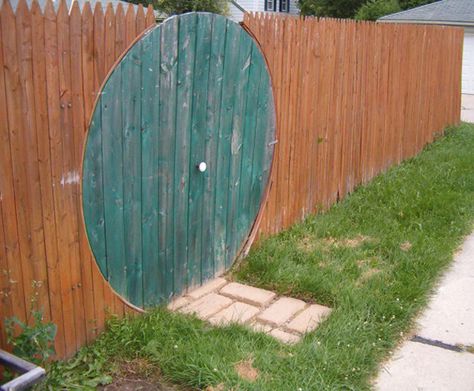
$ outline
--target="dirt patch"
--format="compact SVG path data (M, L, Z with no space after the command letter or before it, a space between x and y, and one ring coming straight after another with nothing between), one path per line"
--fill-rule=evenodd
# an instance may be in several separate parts
M368 269L362 273L358 280L358 284L362 284L366 282L374 276L382 272L380 271L382 270L375 268L370 268L372 269Z
M185 388L167 383L162 379L160 370L154 365L143 359L136 359L131 361L121 363L112 383L106 386L98 388L99 390L108 391L185 391Z
M253 360L249 359L248 360L242 361L236 364L235 365L235 370L239 376L243 379L248 381L253 382L258 378L259 374L258 370L257 369L253 367Z
M347 239L343 239L336 242L336 244L338 244L345 247L354 248L358 247L364 243L370 242L374 242L374 238L368 236L362 235L357 235L356 237Z
M403 242L400 246L400 249L403 251L407 252L408 251L412 248L412 244L408 241Z
M320 247L320 245L315 237L311 236L304 236L303 238L298 241L297 246L299 250L305 253L311 253L316 250Z
M329 251L333 247L341 247L354 248L358 247L364 243L376 242L376 239L369 236L362 235L358 235L352 238L347 238L337 239L332 237L322 238L318 238L314 236L308 235L303 237L298 241L297 246L299 250L306 253L310 253L316 250L325 251Z
M373 276L377 275L383 271L376 267L378 263L377 259L370 258L368 259L364 259L356 262L358 267L363 270L361 274L357 280L356 285L360 286L370 280Z

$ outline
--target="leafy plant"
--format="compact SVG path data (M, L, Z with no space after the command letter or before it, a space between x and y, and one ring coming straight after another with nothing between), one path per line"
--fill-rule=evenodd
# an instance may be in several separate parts
M48 375L46 381L38 386L36 390L80 390L89 391L96 390L98 386L110 384L112 380L111 374L116 366L111 364L107 353L99 343L91 347L82 348L75 357L67 361L61 362L53 362L47 369Z
M412 8L431 3L436 0L397 0L399 1L385 0L376 1L370 0L298 0L298 4L302 15L310 15L343 18L352 18L370 20L376 20L365 17L358 17L359 10L364 7L369 8L368 12L370 16L376 13L372 10L384 10L385 13L377 12L378 17L395 12ZM393 7L393 3L398 3L398 8Z
M144 4L145 7L150 4L157 10L169 15L181 14L186 12L201 11L209 12L226 15L228 12L228 0L131 0L130 2L138 4Z
M355 19L360 20L367 20L374 21L378 19L383 16L397 12L402 11L398 0L371 0L366 3L360 7L355 16Z
M364 0L298 0L298 5L302 15L307 15L324 16L342 18L352 18L356 11L364 2Z
M16 317L5 319L5 324L7 336L7 342L13 346L13 353L19 357L39 365L43 365L51 356L55 354L54 341L56 335L57 329L56 325L50 322L43 322L43 311L32 310L31 313L33 321L31 325L20 320ZM14 331L18 328L20 329L19 335Z

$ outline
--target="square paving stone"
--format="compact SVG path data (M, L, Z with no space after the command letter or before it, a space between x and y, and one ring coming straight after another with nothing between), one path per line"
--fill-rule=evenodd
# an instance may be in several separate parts
M220 291L220 294L233 298L240 301L259 306L264 306L268 304L276 297L275 293L270 291L234 282L232 282L223 287Z
M203 286L191 291L186 295L193 299L197 299L217 290L225 285L228 282L223 278L217 278L213 280L204 285Z
M256 315L260 310L256 307L245 303L237 302L233 303L233 304L212 316L209 320L209 322L215 325L224 325L232 323L237 323L242 324L246 322Z
M296 335L287 332L279 329L274 329L268 334L270 335L284 343L288 344L292 344L297 343L300 339L300 337Z
M181 296L183 297L179 297L170 302L167 307L170 311L175 311L182 307L189 304L191 301L192 303L192 299L185 297Z
M300 313L292 320L289 323L286 328L293 332L304 333L309 332L315 329L324 317L328 316L331 311L331 309L327 307L315 304L311 305Z
M215 293L211 293L207 295L178 310L180 312L189 314L193 313L200 318L204 320L211 316L220 311L231 304L232 300L228 298Z
M291 298L284 297L279 299L260 314L257 318L260 322L267 323L272 325L277 326L281 325L289 320L293 316L298 312L305 308L306 304L305 302L300 300Z
M273 329L273 327L267 324L261 323L257 321L255 321L251 323L250 326L253 330L257 332L268 333Z

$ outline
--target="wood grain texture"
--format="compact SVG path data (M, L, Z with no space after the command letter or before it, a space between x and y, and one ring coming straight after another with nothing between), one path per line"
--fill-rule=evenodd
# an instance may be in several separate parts
M126 31L125 18L117 20L109 7L104 15L100 7L93 12L87 2L82 10L76 3L69 10L62 1L56 12L51 1L47 2L43 11L35 0L29 8L25 1L20 1L14 13L8 1L2 3L0 14L0 113L3 120L0 127L0 264L1 320L14 315L23 320L31 319L31 308L42 309L44 317L57 325L56 350L58 357L67 357L75 353L80 346L94 338L103 327L108 309L120 315L124 314L124 305L103 278L91 253L82 220L79 183L85 137L97 92L108 71L126 47L116 51L114 43L117 33ZM142 30L154 22L140 13L138 25ZM5 346L4 334L0 333L1 347ZM132 39L142 32L135 27Z
M110 74L100 93L86 147L83 178L84 214L87 230L101 270L114 289L135 306L144 308L160 304L194 286L199 286L230 267L247 238L260 206L261 197L267 183L272 156L275 125L270 79L263 56L249 35L238 25L219 15L196 13L171 18L156 28L149 30L130 49ZM98 220L104 215L104 235L97 235ZM202 172L196 167L203 161L209 168ZM219 176L219 155L225 160ZM216 215L221 228L215 231ZM220 241L215 240L213 232L218 232ZM214 243L221 247L219 252L214 251ZM221 85L226 87L226 94L221 94ZM104 199L95 198L102 190ZM226 74L224 64L229 61Z
M456 28L408 25L393 25L345 20L287 17L270 14L245 14L243 25L258 41L270 68L276 107L278 135L269 192L262 214L257 237L276 233L303 219L310 214L326 209L352 191L357 185L364 183L393 165L415 155L449 125L459 123L461 29Z

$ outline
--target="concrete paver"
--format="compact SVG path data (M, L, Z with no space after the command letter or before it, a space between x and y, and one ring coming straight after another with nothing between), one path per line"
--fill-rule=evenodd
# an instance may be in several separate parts
M236 323L243 324L260 312L260 309L254 306L245 303L239 302L234 302L233 304L212 316L209 320L209 322L215 325L226 325L232 323Z
M232 304L232 300L228 298L215 293L211 293L184 307L183 307L178 310L180 312L189 314L193 313L200 318L205 320L216 313L220 311L231 304Z
M290 344L298 342L302 334L313 330L330 311L327 307L316 305L310 305L301 300L287 297L277 297L276 293L234 282L229 282L223 278L218 278L199 288L173 300L168 306L168 310L189 314L194 314L199 318L217 326L223 326L234 323L247 325L256 332L262 332L272 336L282 342Z
M266 290L234 282L228 284L220 290L220 294L230 297L234 299L250 303L255 305L264 306L268 304L276 297L276 293Z
M185 296L182 296L170 302L167 307L170 311L175 311L182 307L183 307L188 304L193 300Z
M286 328L291 331L299 333L304 333L309 332L315 329L323 318L329 315L331 309L327 307L320 305L314 304L305 309L286 325Z
M300 300L286 297L282 297L272 304L265 310L257 316L257 320L261 322L276 326L281 325L286 322L294 315L301 310L306 306L305 302Z
M470 391L474 390L474 354L466 353L459 353L436 347L414 342L407 342L403 346L395 355L386 368L383 368L375 385L376 390L391 391Z
M191 292L187 294L187 296L193 299L197 299L212 292L217 290L225 285L228 282L223 278L216 278L204 285L203 286L191 291Z
M269 333L273 328L273 327L267 324L261 323L257 321L255 321L250 324L250 327L257 332Z
M270 335L284 343L291 344L297 343L300 339L300 336L295 335L279 329L274 329L268 334Z

